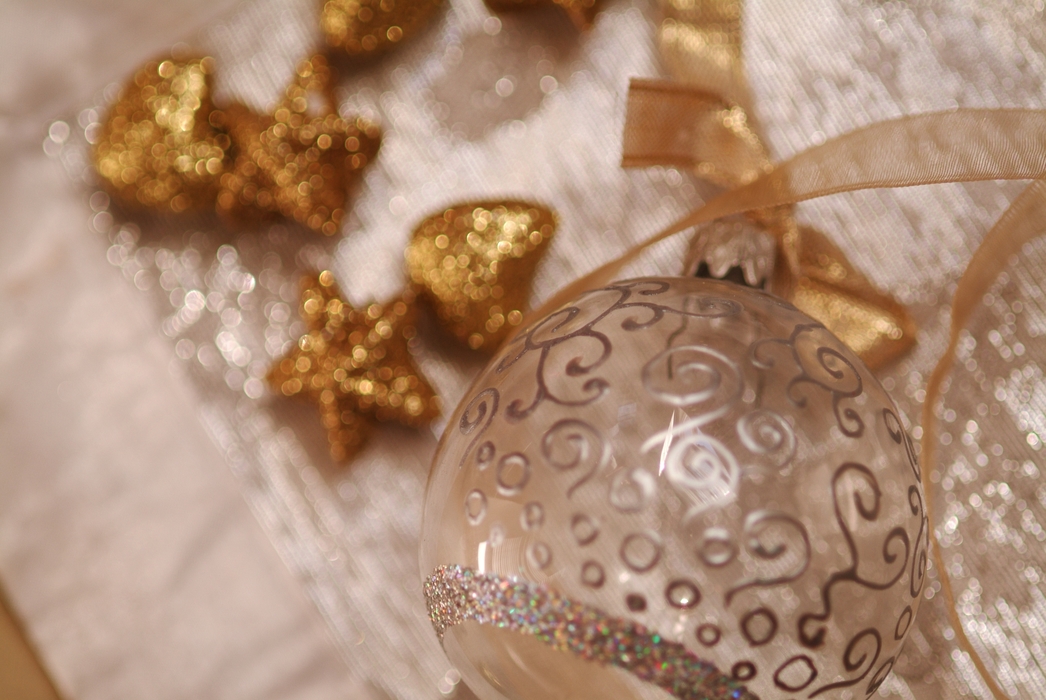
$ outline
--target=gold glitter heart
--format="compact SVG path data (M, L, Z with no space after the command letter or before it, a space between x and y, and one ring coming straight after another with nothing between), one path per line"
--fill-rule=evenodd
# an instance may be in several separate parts
M449 208L423 221L416 230L405 255L413 288L432 303L441 322L457 338L472 348L493 352L522 320L535 270L555 231L556 219L552 211L542 206L520 201L468 203Z
M321 26L329 45L343 50L353 56L374 55L390 49L416 33L428 22L442 4L442 0L325 0L322 5L321 16Z
M344 216L346 194L362 169L375 158L380 141L378 127L362 119L344 119L337 113L332 89L333 73L326 59L318 55L299 63L294 81L272 115L258 115L242 105L233 105L225 111L229 129L237 154L233 168L222 176L217 203L218 212L236 223L254 223L264 214L280 214L325 235L338 234Z
M210 98L213 63L208 57L184 60L154 60L142 67L124 88L122 96L110 109L92 153L93 162L105 188L116 201L132 209L150 208L178 212L210 206L216 195L220 176L228 166L230 139L211 122L220 122L221 113L215 110Z
M303 396L317 403L323 424L327 430L331 455L338 461L351 459L365 443L376 421L391 421L412 427L425 426L440 415L440 402L433 389L412 361L409 344L415 335L413 293L409 292L390 302L355 309L345 301L330 271L303 278L301 312L308 330L291 353L273 366L268 375L270 387L285 396Z

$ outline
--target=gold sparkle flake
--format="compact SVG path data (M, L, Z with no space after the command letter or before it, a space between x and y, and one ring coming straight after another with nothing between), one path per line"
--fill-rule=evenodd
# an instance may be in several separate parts
M221 113L215 110L210 98L213 67L209 57L185 60L153 60L137 71L107 115L92 154L95 167L105 188L116 201L132 209L148 208L178 212L210 206L216 196L219 179L229 163L229 137L214 126L221 121Z
M599 0L485 0L487 6L496 11L509 11L544 5L553 5L561 8L579 30L585 30L591 27L599 10Z
M361 119L343 119L334 108L333 75L327 60L320 55L298 64L295 80L272 115L260 115L239 104L226 109L230 133L237 155L233 168L222 176L217 205L219 212L235 222L250 224L266 214L280 214L325 235L338 234L344 216L346 193L361 171L376 155L380 140L379 128Z
M364 444L376 421L392 421L413 427L425 426L440 415L439 398L410 358L409 342L415 337L413 293L409 292L391 302L354 309L344 300L330 271L303 278L301 313L309 331L299 339L297 348L273 366L268 376L269 383L276 392L286 396L303 396L318 403L323 425L327 429L331 455L338 461L350 459Z
M522 321L535 270L555 231L556 218L549 209L527 202L507 201L464 204L449 208L423 221L416 230L405 254L413 288L432 303L441 322L455 337L472 348L493 352Z
M328 44L332 47L341 49L352 56L365 56L378 54L394 47L418 32L432 17L442 4L442 0L324 0L321 9L321 26Z

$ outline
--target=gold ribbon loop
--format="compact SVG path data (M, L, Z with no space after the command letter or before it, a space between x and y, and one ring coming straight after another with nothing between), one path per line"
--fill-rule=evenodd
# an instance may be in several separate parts
M661 4L665 19L658 30L658 40L662 57L675 79L722 97L726 101L748 109L750 98L741 58L742 37L741 28L742 9L740 0L664 0Z
M664 19L659 34L662 57L679 82L633 80L630 87L622 161L624 167L671 165L691 168L699 177L731 190L775 175L766 147L748 109L751 99L741 57L741 0L663 0ZM914 345L915 325L905 309L891 297L876 290L821 233L797 226L790 200L763 198L770 204L738 210L776 238L778 249L769 288L827 326L874 369L896 358ZM715 246L692 246L707 258L723 258ZM700 222L687 222L684 228Z
M849 263L844 254L819 231L797 227L789 201L773 202L770 206L746 210L749 217L778 240L778 256L770 288L825 325L872 367L880 367L906 352L914 342L916 328L905 308L891 297L876 290L866 278ZM723 187L736 188L757 180L763 182L776 175L761 139L749 123L744 110L696 87L672 81L633 80L630 87L622 160L624 168L658 164L688 167L701 177Z
M892 297L876 290L866 278L851 266L844 255L832 242L816 229L800 227L802 242L800 261L801 275L791 291L790 299L795 306L823 323L872 368L883 366L906 352L913 345L917 329L906 309Z
M727 104L719 96L680 82L633 79L630 85L622 159L622 167L646 167L654 165L669 165L691 169L704 178L722 187L734 187L750 182L771 169L770 162L760 137L751 129L744 109Z

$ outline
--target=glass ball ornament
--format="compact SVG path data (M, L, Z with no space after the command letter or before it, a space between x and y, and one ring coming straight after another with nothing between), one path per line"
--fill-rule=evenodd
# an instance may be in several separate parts
M448 423L435 457L426 495L420 560L429 612L444 649L471 689L483 700L677 698L864 698L875 692L889 674L918 609L927 560L928 533L917 457L892 399L862 362L822 325L775 296L729 283L691 278L648 278L619 282L580 296L522 332L501 350L473 384Z

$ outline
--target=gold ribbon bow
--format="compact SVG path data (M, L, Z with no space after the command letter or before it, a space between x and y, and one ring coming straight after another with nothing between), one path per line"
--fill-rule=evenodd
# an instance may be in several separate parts
M659 31L661 53L678 81L633 80L630 88L622 160L624 168L663 165L689 168L711 183L730 189L744 185L773 170L767 150L748 109L750 98L741 57L741 1L725 0L695 3L690 0L664 0L665 19ZM796 224L792 205L785 204L747 212L748 226L771 234L778 245L770 289L824 324L875 369L907 352L914 342L916 327L904 307L891 297L876 290L866 278L850 264L842 252L819 231ZM697 255L708 257L707 244L699 237Z
M380 138L378 127L361 119L345 119L337 114L333 92L334 75L326 59L320 54L298 64L293 81L271 115L258 114L239 103L220 111L211 100L213 65L209 58L153 61L139 69L107 116L92 155L101 182L115 200L128 208L178 212L214 207L227 221L249 225L266 216L281 215L325 235L333 235L339 231L348 190L377 152Z

